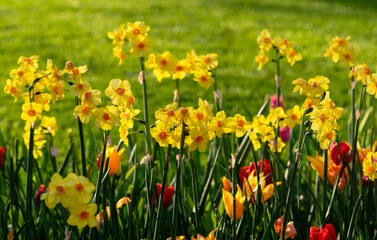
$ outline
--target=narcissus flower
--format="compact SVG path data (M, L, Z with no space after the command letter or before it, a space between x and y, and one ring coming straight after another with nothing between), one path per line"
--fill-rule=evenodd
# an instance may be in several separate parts
M90 90L86 92L82 95L82 103L88 105L92 107L92 106L96 106L100 104L101 102L101 91L97 90Z
M313 97L318 97L322 95L329 88L328 85L330 82L330 81L327 77L321 76L317 76L313 78L311 78L309 79L307 85L308 83L307 92L308 96Z
M286 112L287 117L286 122L286 124L291 128L295 128L293 127L297 124L300 125L301 123L301 116L302 116L300 108L298 105L295 105L293 109L288 109Z
M97 211L97 206L95 203L91 203L87 205L85 204L77 204L70 206L69 210L71 214L70 215L67 221L68 224L73 226L77 226L78 228L82 228L86 226L89 226L90 228L94 227L98 224L97 223L95 215Z
M238 220L242 217L243 213L243 208L246 197L244 196L242 196L242 191L238 185L237 186L237 192L235 197L236 207L236 211L235 216L236 214L236 220ZM232 194L224 189L222 189L222 194L226 212L231 219L233 219L233 201L234 199Z
M42 107L41 105L34 102L29 102L22 105L22 110L21 119L22 119L29 122L34 122L38 119L37 118L41 119L42 115Z
M207 237L205 237L199 234L197 234L197 238L196 238L193 236L192 235L191 240L216 240L215 235L215 233L217 229L216 227L215 229L213 229Z
M82 104L84 105L79 105L75 107L74 111L75 115L79 117L81 122L86 124L89 123L90 119L93 115L93 113L96 108L97 107L93 106L91 107L90 105Z
M269 60L269 59L266 55L265 57L265 52L262 50L261 49L256 57L255 55L255 62L259 64L258 67L258 71L261 70L261 69L265 63L266 64Z
M335 230L332 224L326 224L325 227L321 227L317 228L313 226L310 228L309 239L310 240L335 240L337 239L337 235Z
M374 95L376 99L377 97L377 73L373 73L369 83L366 90L368 94L373 95Z
M45 130L53 136L55 136L55 134L58 128L55 117L49 117L45 116L42 118L42 122L40 126L44 128Z
M122 149L119 151L117 150L117 146L109 147L111 146L107 145L106 155L104 164L104 168L106 165L108 160L108 167L110 170L109 175L112 176L113 176L113 174L118 172L121 162L121 158L124 151L124 149ZM106 171L105 167L104 170L105 171Z
M207 143L209 140L208 130L206 128L196 127L191 129L190 128L189 145L189 151L193 151L197 149L198 149L199 152L205 152L205 151L207 148Z
M198 82L200 86L201 86L206 89L210 89L209 88L215 81L213 77L212 76L211 72L210 72L206 70L199 70L194 73L194 81Z
M154 139L158 142L161 147L168 147L168 146L172 141L172 133L168 126L165 122L161 121L158 121L155 127L151 128L150 131L151 134Z
M96 122L95 123L96 127L100 127L104 130L110 130L115 126L119 125L120 123L118 115L119 115L119 112L116 106L112 105L113 106L108 106L100 108L97 108L94 114L96 118Z
M76 179L72 178L68 178L64 179L57 173L55 173L52 177L47 190L47 193L42 194L41 198L45 203L48 208L53 208L59 203L60 203L65 207L66 207L70 206L73 201L76 200L76 195L72 194L73 192L73 185Z
M140 57L148 56L152 51L150 38L149 38L145 36L141 36L136 38L131 42L132 46L130 50L130 53L135 56Z
M23 56L19 57L18 62L16 63L21 64L21 68L25 71L36 71L38 67L39 56L35 55L34 55L30 57L25 57Z
M147 36L148 31L150 30L150 26L146 25L145 24L143 21L137 21L133 23L129 22L127 24L126 35L130 42L132 42L137 38L141 36Z
M210 53L210 54L199 56L199 57L207 68L209 69L213 69L217 67L218 66L218 62L217 59L218 55L214 53Z
M296 51L291 48L290 47L287 51L286 56L288 62L288 64L289 62L292 67L294 65L296 61L298 61L302 60L302 56L301 53L297 53Z
M160 108L159 110L155 112L155 118L163 122L165 122L168 127L172 128L174 125L174 123L178 123L178 119L177 118L179 113L179 109L177 109L177 104L178 103L174 102L170 104L169 104L163 109Z
M371 71L365 63L361 64L363 65L359 65L355 66L354 70L355 74L355 80L357 81L361 81L364 85L368 85L370 83L371 79L372 76Z
M132 96L131 88L130 84L128 80L123 81L119 79L112 79L109 84L105 91L106 96L110 98L113 104L119 106L125 106L130 105L129 102L130 98L134 99L133 94ZM134 102L132 101L131 105Z
M251 130L252 126L252 124L248 121L247 121L245 117L239 114L236 114L234 117L229 119L229 126L232 130L232 132L235 132L236 136L237 137L241 137L245 135L246 133L247 132Z
M114 45L124 44L124 40L126 36L125 25L126 24L122 24L119 29L117 29L112 32L108 32L108 38L112 40Z
M80 203L84 204L89 203L92 197L92 193L95 189L95 188L94 184L89 181L89 179L83 176L77 176L74 174L73 178L75 178L76 179L73 185L74 193L77 197L77 201ZM69 175L72 174L71 172Z
M216 114L216 115L211 121L211 122L208 126L209 129L215 132L216 136L218 137L222 137L222 134L225 133L229 133L231 129L228 127L229 121L230 119L226 117L226 115L224 111L221 111Z
M78 96L80 98L82 97L84 93L90 91L91 86L90 85L88 81L83 81L85 82L80 83L70 86L70 94L73 96Z
M377 153L369 152L364 159L363 164L363 170L364 176L367 176L370 180L374 181L374 179L377 179Z
M11 94L15 99L15 103L19 97L21 97L24 92L21 87L20 82L16 80L14 81L8 79L5 86L4 87L4 92L8 94Z
M270 32L266 29L265 28L257 38L257 42L261 50L268 52L272 47L272 40L270 34Z
M174 190L173 186L168 187L168 186L165 185L165 189L163 203L163 208L167 208L171 204L173 195L174 194ZM161 193L162 185L161 183L157 183L156 185L158 194L158 200L159 200ZM156 198L154 194L153 199L154 204L156 202Z

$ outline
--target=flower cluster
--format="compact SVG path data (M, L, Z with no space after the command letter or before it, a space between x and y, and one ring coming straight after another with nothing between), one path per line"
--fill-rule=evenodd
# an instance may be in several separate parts
M154 127L150 130L153 138L163 147L167 147L171 145L176 148L180 149L181 139L183 127L185 127L185 132L189 134L184 135L184 147L189 146L189 151L197 150L203 153L207 148L207 142L216 136L221 138L224 133L234 133L238 137L244 136L251 128L251 123L246 120L244 116L237 114L233 117L227 117L224 111L220 111L214 117L212 112L213 106L206 101L199 98L198 103L199 107L195 109L192 107L183 107L177 108L177 103L175 102L168 105L166 107L155 112L155 117L157 120Z
M90 227L95 227L97 223L95 216L96 211L97 213L97 205L93 203L89 203L92 197L91 194L95 189L95 187L87 178L82 176L78 176L74 173L70 173L67 177L63 179L57 172L52 177L50 182L46 193L42 194L41 200L44 200L45 204L48 208L54 208L60 202L64 207L69 209L70 213L68 220L67 219L68 224L82 228L88 225Z
M207 89L215 82L214 75L214 70L218 65L217 54L212 53L205 55L196 55L195 50L191 50L191 51L187 53L186 58L182 59L177 59L174 55L167 51L161 54L150 54L147 61L145 63L146 68L153 68L153 73L159 82L161 82L163 78L167 78L171 77L173 80L184 79L187 75L192 74L194 75L194 81L198 82L203 88Z
M367 93L377 98L377 73L372 73L369 67L364 63L359 65L358 65L351 69L349 76L349 77L353 77L353 79L357 81L361 81L364 86L365 84Z
M87 81L70 86L71 95L79 97L79 103L74 110L75 115L79 118L82 123L88 123L92 117L95 118L95 126L105 130L110 130L114 127L119 126L119 130L120 136L126 145L128 145L128 130L133 127L133 117L137 115L140 111L133 108L133 105L135 98L132 93L130 84L128 80L112 79L105 91L106 96L111 99L112 105L102 107L98 107L101 102L101 91L93 89Z
M119 29L117 29L112 32L108 32L108 38L111 39L114 46L113 51L114 56L119 59L119 65L122 65L128 59L127 54L129 53L135 56L141 57L148 56L152 51L150 38L148 37L148 33L151 28L142 21L138 21L133 23L129 22L127 24L127 29L125 28L125 24L122 24Z
M329 88L328 85L330 81L327 77L321 76L315 76L317 77L311 78L307 81L301 78L292 81L292 84L296 85L293 91L294 93L300 91L301 96L303 94L307 97L301 108L302 112L309 108L313 108L313 111L309 114L312 121L311 129L317 132L317 139L320 143L320 147L323 149L328 149L331 141L335 139L336 135L336 130L341 129L337 122L343 113L343 108L339 107L335 107L335 103L330 99L330 92L326 91Z
M349 40L350 40L350 36L349 36L345 38L336 36L336 37L332 39L329 43L329 47L324 54L324 57L330 58L335 64L339 61L351 67L355 65L355 61L357 57L357 55Z
M45 70L39 69L39 56L34 55L30 57L21 56L18 60L19 67L10 71L10 76L4 88L4 92L13 96L16 102L20 98L24 101L22 108L21 119L26 121L25 127L24 142L28 148L30 132L30 123L34 128L36 120L40 120L43 122L35 128L35 147L33 151L35 158L42 155L41 149L46 142L45 138L46 134L55 135L57 126L55 117L42 116L42 112L50 112L50 101L54 104L58 101L64 99L64 81L78 83L82 82L81 74L87 72L87 66L75 67L71 61L67 62L63 70L58 70L57 66L49 59Z
M288 122L293 129L295 123L300 121L300 114L296 114L295 117L293 116L295 109L291 109L287 110L287 114L289 111L291 118L287 119L287 115L282 107L275 108L271 108L269 113L266 118L264 115L254 116L252 123L252 129L249 133L249 137L252 142L255 151L261 147L261 142L268 142L269 149L273 152L281 152L285 144L280 137L277 136L276 131L278 128L282 128L286 127Z
M259 46L260 50L258 54L255 58L255 62L259 63L258 70L259 70L270 60L266 55L266 53L270 51L271 48L274 48L280 54L285 56L289 64L292 66L294 65L296 61L298 61L302 60L302 56L301 53L297 53L293 48L294 44L293 42L289 42L285 39L281 37L277 37L273 39L271 37L270 32L266 29L265 28L257 38L257 42ZM275 61L278 59L274 59Z

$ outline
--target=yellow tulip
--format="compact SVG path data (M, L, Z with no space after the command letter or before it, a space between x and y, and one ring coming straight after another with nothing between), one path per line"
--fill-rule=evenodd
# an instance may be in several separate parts
M236 220L240 219L242 217L243 211L244 202L246 198L244 197L246 196L242 196L242 192L239 186L237 184L237 193L235 197L236 207ZM230 218L233 218L233 202L234 198L233 198L232 194L224 189L222 189L223 199L225 207L225 209Z
M244 185L243 187L246 191L247 196L250 197L254 191L253 201L255 201L257 195L256 194L258 183L258 181L256 175L256 173L254 177L254 170L249 176L247 180L244 177ZM274 195L274 184L272 183L266 185L266 179L264 179L260 185L260 186L262 193L262 202L267 201L268 199ZM260 180L264 178L264 175L262 171L259 175L260 175ZM276 186L280 186L281 182L276 182Z

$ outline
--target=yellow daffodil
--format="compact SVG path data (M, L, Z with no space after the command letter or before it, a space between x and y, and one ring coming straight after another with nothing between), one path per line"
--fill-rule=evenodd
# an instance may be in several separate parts
M77 201L80 203L84 204L89 203L92 197L92 193L95 189L95 188L94 184L89 181L89 179L83 176L77 176L76 174L72 173L70 173L67 177L68 179L69 175L73 175L71 177L75 180L72 187L73 187L73 194L77 196Z
M98 127L102 128L104 130L110 130L115 126L120 125L119 116L118 118L119 112L117 108L118 107L111 105L113 106L108 106L100 108L97 108L94 113L96 120L95 124L97 128Z
M363 162L363 170L364 176L367 176L371 181L375 181L373 180L377 179L377 153L369 152L368 152Z
M113 49L113 55L117 58L119 58L119 63L118 65L120 66L124 64L124 63L128 58L128 57L124 51L123 50L121 45L116 45Z
M291 128L295 128L293 127L297 124L300 125L301 123L301 116L302 116L300 108L298 105L295 105L293 109L288 109L286 112L287 117L286 122L286 124Z
M87 105L91 107L93 107L99 105L101 102L101 91L97 90L90 90L86 92L85 92L82 97L82 103L83 105Z
M371 79L370 77L370 82L368 83L367 88L366 90L368 94L373 95L374 95L376 99L377 97L377 73L373 73Z
M218 65L218 61L217 59L218 55L214 53L210 53L210 54L199 56L199 58L200 58L207 68L208 69L213 69L217 67Z
M70 94L73 96L78 96L80 98L82 97L84 93L90 91L91 87L88 81L84 81L83 83L80 83L70 86Z
M140 57L148 56L152 51L150 38L149 38L145 36L139 36L141 37L137 37L131 42L132 46L130 50L130 53L135 56Z
M56 122L56 118L55 117L51 117L43 116L41 125L40 126L44 128L47 132L51 133L52 136L55 136L55 132L57 131L58 127Z
M22 119L29 122L35 122L37 118L41 119L42 115L41 117L42 111L43 109L41 105L34 102L26 102L26 103L22 105L22 110L21 119Z
M181 60L176 63L175 67L172 71L172 79L182 79L186 77L186 75L190 73L190 65L189 65L187 60L185 59L183 60Z
M272 40L270 36L270 32L266 29L265 28L257 38L257 42L260 48L261 49L266 52L268 52L272 47Z
M21 64L21 69L25 71L30 71L35 72L37 70L38 66L39 56L35 55L34 55L30 57L26 57L22 56L19 58L17 63L20 64Z
M236 214L236 220L238 220L242 217L243 213L243 208L246 197L244 196L242 196L242 191L238 185L237 186L237 192L235 197L234 199L232 194L224 189L222 189L222 195L225 207L225 209L228 215L232 220L233 218L233 201L235 198L236 205L236 211L235 216Z
M205 151L207 148L207 142L209 141L209 137L208 130L205 128L199 127L195 127L191 129L190 130L190 134L189 138L190 140L189 151L193 151L197 149L198 149L199 152L205 152Z
M62 81L59 81L52 83L48 85L48 89L52 97L52 102L55 104L57 100L62 100L64 97L64 83Z
M58 173L55 173L52 177L48 187L47 191L48 192L41 195L41 200L44 200L45 203L48 208L53 208L57 205L56 204L60 203L65 207L66 207L70 206L73 201L77 199L75 194L74 196L73 191L73 186L75 182L75 179L70 177L70 178L63 179Z
M317 76L313 78L310 78L308 81L308 85L307 92L308 96L313 97L318 97L324 94L325 91L329 88L328 85L330 82L330 81L327 77L321 76Z
M239 114L236 114L234 117L229 120L229 125L232 129L232 132L235 132L236 136L237 137L241 137L245 135L252 127L252 124L248 121L247 121L245 117Z
M292 80L292 84L297 85L294 88L293 93L300 91L300 95L306 94L307 91L309 87L305 79L300 78L298 79L297 79L293 81Z
M112 32L108 32L108 38L112 40L114 41L112 43L115 45L123 44L124 42L125 36L126 38L125 24L122 24L119 29L117 29Z
M51 95L48 93L40 93L42 94L35 95L34 98L34 102L40 104L42 107L43 111L50 111L50 106L49 104L51 100ZM29 100L29 96L27 92L26 97L26 98L24 97L25 102L28 102Z
M228 126L230 119L226 117L226 115L224 111L221 111L216 114L216 115L211 121L211 122L208 126L209 129L215 132L216 136L218 137L222 137L222 134L225 133L229 133L231 132L231 128L228 127Z
M132 42L137 38L141 36L147 36L147 34L150 29L151 28L142 21L138 21L133 23L129 22L127 24L126 35L130 42Z
M210 89L209 88L215 81L215 80L212 76L211 72L210 72L207 70L200 69L200 70L195 71L194 76L194 81L198 82L200 86L201 86L206 89Z
M261 49L258 54L259 55L255 56L255 62L259 64L258 67L258 71L262 69L263 65L267 63L269 60L267 56L265 56L265 52Z
M128 134L129 133L128 128L123 125L122 124L119 128L120 137L123 141L126 146L128 146L129 145Z
M288 62L292 66L294 65L296 61L298 61L302 60L302 57L301 53L297 53L296 51L291 48L290 47L287 51L286 57Z
M167 126L171 128L173 127L174 123L178 123L177 118L179 110L178 108L177 110L177 104L178 103L174 102L170 104L169 104L163 109L160 108L159 110L155 112L155 118L166 123Z
M370 83L372 75L371 76L371 71L364 62L362 65L359 65L355 66L354 71L355 69L355 80L357 81L361 81L364 85L368 85Z
M70 215L67 221L68 224L73 226L77 226L78 228L82 228L86 226L88 226L91 228L96 227L97 223L95 215L97 211L97 206L94 202L89 204L75 204L69 207L70 213Z
M109 83L109 84L105 91L106 96L110 98L113 104L119 106L125 106L132 105L134 100L134 98L131 91L131 87L129 81L127 80L121 81L123 80L117 79L112 79Z
M158 121L155 127L150 129L150 132L153 138L158 142L160 146L164 147L168 147L168 146L171 142L172 134L166 122L162 121Z
M94 107L90 107L89 105L83 104L75 107L74 111L75 115L79 117L81 122L86 124L89 123L91 117L92 117L95 110L96 109L94 105Z
M13 80L8 79L5 86L4 87L4 91L6 94L10 94L15 98L15 102L17 101L19 97L21 97L23 93L24 93L22 89L19 81L17 80Z

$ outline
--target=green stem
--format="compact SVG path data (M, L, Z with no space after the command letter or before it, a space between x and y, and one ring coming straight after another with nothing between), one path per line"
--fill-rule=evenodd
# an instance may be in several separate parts
M233 203L232 208L233 206L232 212L233 210L232 223L232 239L234 240L238 239L236 237L236 193L237 189L236 174L236 156L232 154L232 177L233 199Z
M280 105L280 61L279 50L280 49L276 48L276 55L275 64L276 62L275 69L275 74L276 88L277 106L278 108Z
M181 174L183 162L183 155L185 136L185 124L182 120L182 130L180 148L178 161L177 166L177 170L175 184L175 192L173 209L172 230L172 235L171 239L176 239L177 228L178 210L179 198L180 192L181 178Z
M34 156L33 158L34 142L34 132L35 122L31 124L30 130L29 145L28 155L27 170L26 194L25 211L26 215L28 219L25 219L25 222L30 221L30 222L34 222L32 214L32 184L33 166ZM33 224L28 224L29 231L30 235L29 234L30 239L34 239L34 232L32 226Z
M192 152L190 152L190 160L192 171L192 180L194 200L195 212L195 220L196 230L199 231L199 217L198 200L198 193L197 178L195 165L194 160L192 154Z
M290 208L291 197L293 189L295 177L299 163L301 158L304 139L305 135L305 128L304 123L305 119L305 115L312 111L311 107L305 111L302 117L302 122L300 127L299 142L298 149L296 149L296 155L291 177L290 178L290 183L286 200L284 217L281 234L281 238L279 239L284 240L285 238L285 233L288 220L289 216Z
M324 222L325 218L325 210L326 206L327 192L327 179L328 161L328 150L325 150L324 153L324 177L323 194L322 205L323 221L321 222Z
M154 232L153 240L157 240L159 235L160 225L161 218L163 207L163 202L167 177L168 168L170 163L170 158L172 146L170 144L168 147L168 152L165 156L165 168L164 170L162 183L160 195L158 203L158 208L156 218L156 222Z
M220 102L219 96L217 96L218 88L217 89L216 73L214 69L212 72L212 76L214 80L215 80L213 84L214 88L214 99L216 104L217 110L217 112L221 111Z
M181 105L180 89L179 84L179 79L175 79L176 85L176 90L175 94L174 92L175 96L174 95L175 99L177 102L178 107L182 106Z
M145 129L146 141L146 152L151 154L152 153L151 146L151 140L149 128L148 111L147 89L147 88L145 76L145 70L144 61L144 57L140 57L140 63L142 74L143 95L144 114Z
M81 157L82 163L82 170L83 176L87 177L86 161L85 152L85 144L83 130L82 123L79 118L77 118L78 122L79 131L80 141Z

